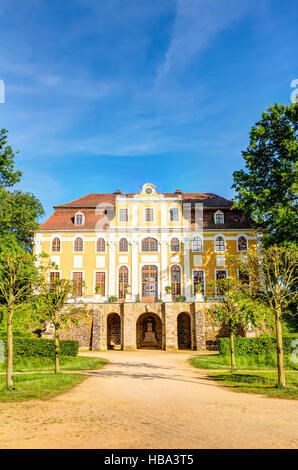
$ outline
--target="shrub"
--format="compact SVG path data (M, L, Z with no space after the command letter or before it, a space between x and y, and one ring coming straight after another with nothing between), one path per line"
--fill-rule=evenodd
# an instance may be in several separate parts
M118 302L118 297L116 296L110 296L108 299L108 303L114 303Z
M39 356L50 357L54 357L55 353L54 340L52 339L40 338L31 338L24 336L14 336L13 343L14 357L19 357L26 356L35 357ZM63 356L76 356L78 353L78 341L72 340L60 340L60 354ZM5 334L1 334L0 338L4 343L6 352L7 337Z
M253 338L235 337L234 341L235 345L235 354L239 356L262 354L275 353L276 351L276 341L275 337L265 334L258 337ZM226 355L230 354L230 338L218 338L217 341L219 352L222 355ZM291 353L291 342L295 339L295 335L290 336L283 336L283 345L285 353Z
M176 302L185 302L186 301L186 297L184 296L176 296Z

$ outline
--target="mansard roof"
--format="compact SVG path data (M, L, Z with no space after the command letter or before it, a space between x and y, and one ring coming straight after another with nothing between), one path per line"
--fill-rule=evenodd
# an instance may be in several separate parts
M61 205L54 206L55 211L51 217L40 226L40 230L75 230L79 231L84 230L94 230L98 222L105 217L105 214L95 209L101 204L110 204L115 207L116 197L120 194L129 198L133 198L137 193L123 194L119 192L114 193L92 193L77 199ZM204 229L245 229L253 228L252 221L244 217L240 211L232 209L233 202L229 200L212 193L187 193L178 192L174 193L159 193L162 197L169 198L175 198L187 203L202 203L204 208L203 225ZM74 226L74 218L78 210L82 210L85 217L84 226ZM221 209L224 213L224 224L214 224L214 213L217 209Z

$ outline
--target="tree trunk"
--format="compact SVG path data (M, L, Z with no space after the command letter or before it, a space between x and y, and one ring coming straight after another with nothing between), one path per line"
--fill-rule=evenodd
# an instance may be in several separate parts
M232 331L230 333L230 342L231 360L231 371L232 373L235 369L236 371L235 351L234 346L234 335Z
M59 318L58 317L58 311L55 316L55 373L60 373L60 350L59 337L59 333L58 326L57 328Z
M277 308L275 312L276 334L277 356L277 360L278 382L278 386L281 387L285 387L286 383L284 365L284 359L283 346L282 335L281 314L281 309Z
M6 385L8 389L13 389L13 335L12 325L13 315L13 307L10 306L8 309L7 324L7 359L6 380Z

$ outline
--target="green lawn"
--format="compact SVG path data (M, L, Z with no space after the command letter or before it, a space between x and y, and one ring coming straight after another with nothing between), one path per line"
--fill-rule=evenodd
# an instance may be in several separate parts
M26 357L16 358L14 361L14 372L41 371L54 371L54 360L49 357ZM97 369L102 367L107 361L101 358L85 357L76 356L78 357L62 356L60 362L61 366L61 370L80 370ZM0 366L0 372L5 372L5 365L3 362Z
M78 374L67 373L53 374L35 374L24 375L14 375L14 384L15 390L7 390L5 384L5 376L0 376L0 402L12 402L35 399L49 399L67 391L87 378L88 377Z
M237 370L252 370L265 369L272 370L276 369L276 354L268 354L266 355L260 355L240 356L236 357ZM190 363L195 367L206 369L229 369L230 365L230 356L226 356L218 354L207 354L205 355L195 356L190 359ZM288 370L298 370L298 364L294 364L290 359L290 355L285 355L285 368Z
M219 355L203 355L190 358L190 363L195 367L203 369L216 370L223 370L219 372L210 372L209 375L219 382L235 391L263 394L272 397L294 399L298 399L298 374L297 365L291 363L288 358L286 362L287 366L286 375L286 387L282 389L277 388L277 381L276 360L274 355L260 356L256 356L236 357L237 371L232 373L228 370L230 366L230 357ZM289 370L291 365L293 370Z
M277 387L277 372L267 371L241 371L243 370L232 373L231 372L211 373L210 375L225 386L231 387L233 391L254 393L267 395L271 397L291 399L298 399L298 371L286 371L286 387L282 389Z

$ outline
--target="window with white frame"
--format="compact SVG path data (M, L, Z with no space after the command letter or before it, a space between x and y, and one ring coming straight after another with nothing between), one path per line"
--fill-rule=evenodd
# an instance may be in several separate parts
M75 216L75 225L83 225L84 223L84 215L81 213L77 213Z
M60 252L61 250L61 243L59 238L57 237L55 237L52 241L52 247L51 245L52 251L53 252Z
M220 252L225 251L225 241L223 237L221 236L217 236L215 240L215 251Z
M200 285L202 294L204 295L205 291L204 278L204 271L202 270L196 270L194 271L193 272L193 290L195 293L196 289L196 285Z
M247 250L247 240L244 236L240 236L238 239L238 251L246 252Z
M217 211L214 215L214 220L215 224L224 224L224 216L223 212L219 211Z
M203 242L201 238L202 237L197 236L193 238L192 243L192 251L195 252L202 252L203 250Z
M122 222L128 222L128 208L120 208L119 211L119 221Z
M175 221L179 221L179 208L171 208L170 211L170 220L171 222Z
M153 208L145 208L145 221L148 222L152 222L154 219L154 212Z

